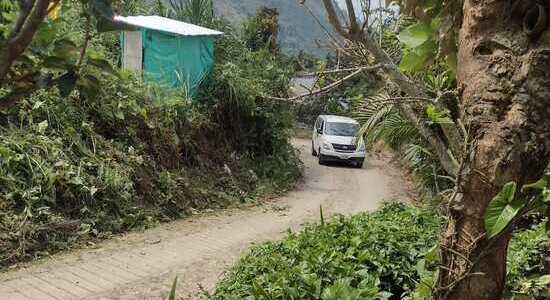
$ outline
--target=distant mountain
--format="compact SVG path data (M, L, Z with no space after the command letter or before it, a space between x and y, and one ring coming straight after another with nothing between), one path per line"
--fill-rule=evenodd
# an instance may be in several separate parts
M320 56L325 56L330 50L320 48L315 41L327 41L327 36L324 30L309 12L295 0L214 0L216 15L224 17L237 24L242 22L246 18L254 15L259 7L264 6L278 9L280 30L279 36L281 48L291 53L296 53L302 50L308 53ZM310 0L306 2L312 12L325 28L332 28L328 23L325 9L321 1L317 0Z

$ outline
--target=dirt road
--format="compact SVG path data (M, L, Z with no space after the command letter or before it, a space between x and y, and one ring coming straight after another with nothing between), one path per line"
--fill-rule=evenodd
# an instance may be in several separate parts
M305 166L305 178L298 188L285 196L259 206L242 209L234 209L204 214L167 224L142 232L131 233L122 237L101 243L90 248L56 256L22 269L0 274L0 299L12 300L25 299L50 300L55 299L165 299L175 275L179 276L178 293L182 299L195 299L204 290L211 290L226 266L232 263L253 243L281 237L287 229L297 230L306 222L318 220L320 204L326 215L337 213L349 214L378 207L382 201L398 197L405 198L406 183L398 173L383 160L370 158L361 170L339 166L320 166L310 154L309 141L297 139L296 146L300 148Z

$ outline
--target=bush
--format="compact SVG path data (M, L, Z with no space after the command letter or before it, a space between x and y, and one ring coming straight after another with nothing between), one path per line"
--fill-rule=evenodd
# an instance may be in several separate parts
M507 298L518 299L550 299L550 237L545 229L545 224L547 221L539 224L528 230L522 231L515 234L510 242L507 266L507 289L506 287ZM546 279L542 279L545 273Z
M196 209L224 207L253 200L260 194L281 192L292 186L300 175L298 154L290 145L291 115L281 104L259 101L262 94L276 94L287 90L291 70L283 63L285 59L264 51L254 52L244 46L244 42L235 36L228 35L221 39L217 47L215 70L198 98L190 100L183 91L165 89L145 84L131 74L121 72L115 76L84 66L82 75L94 74L99 90L81 84L67 97L61 97L57 89L42 90L26 98L14 108L0 112L0 250L0 268L65 249L84 239L106 237L138 227L152 225L187 215ZM103 56L110 46L94 42L87 51ZM64 26L65 34L80 36L83 32L71 32L71 26Z
M340 216L326 224L308 226L299 234L291 233L282 241L265 243L255 247L233 267L229 269L224 279L220 282L212 299L243 299L248 297L252 299L353 299L398 298L414 289L419 277L416 267L417 262L434 243L440 227L441 219L431 212L397 203L386 205L374 213L364 213L348 218Z

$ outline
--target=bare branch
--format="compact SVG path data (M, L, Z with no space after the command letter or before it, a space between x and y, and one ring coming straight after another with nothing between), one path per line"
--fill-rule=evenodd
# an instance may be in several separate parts
M355 8L352 2L352 0L346 0L346 7L348 12L348 16L350 24L350 34L353 36L358 35L360 32L360 27L359 27L357 18L355 12Z
M381 65L373 65L375 66L364 67L360 68L356 71L339 80L332 83L326 86L320 88L309 93L303 94L296 96L288 98L284 98L268 96L264 96L263 98L270 100L287 101L291 101L289 102L300 100L304 98L313 96L325 93L330 91L356 76L365 71L370 70L378 69L384 67Z
M90 41L92 37L91 31L92 31L91 23L91 19L89 15L86 18L85 33L85 37L83 45L81 50L79 59L77 63L77 68L80 68L82 64Z
M345 73L346 72L356 71L362 68L360 67L357 67L353 68L348 68L331 70L323 71L298 74L300 76L315 76L329 74Z
M328 15L329 21L331 24L339 34L346 38L350 38L349 32L346 31L340 22L340 21L332 0L322 0Z
M34 0L21 0L17 1L19 2L20 11L13 29L10 35L10 38L13 38L21 29L21 28L27 19L30 13L32 8L34 5Z

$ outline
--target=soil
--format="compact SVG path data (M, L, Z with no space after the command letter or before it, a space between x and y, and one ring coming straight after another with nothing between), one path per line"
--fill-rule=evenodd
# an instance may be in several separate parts
M174 279L178 277L178 299L195 299L206 293L211 292L222 275L225 268L235 262L252 244L280 238L289 230L298 231L305 223L318 221L320 205L325 216L337 214L350 214L378 208L384 201L405 200L409 197L410 185L400 170L390 164L390 158L378 155L369 157L361 170L341 165L321 166L311 154L310 140L295 140L295 145L299 148L305 165L303 182L293 191L284 196L266 201L256 206L207 212L141 232L133 232L118 238L92 245L88 248L54 256L19 269L0 274L0 299L43 299L166 299Z

